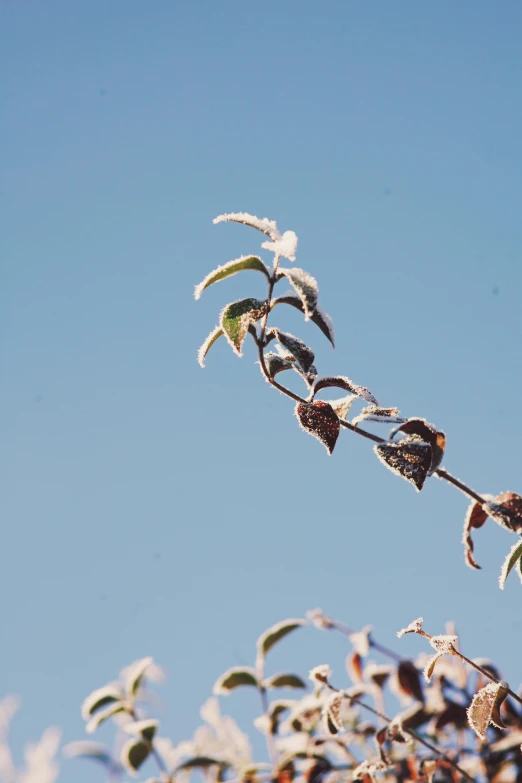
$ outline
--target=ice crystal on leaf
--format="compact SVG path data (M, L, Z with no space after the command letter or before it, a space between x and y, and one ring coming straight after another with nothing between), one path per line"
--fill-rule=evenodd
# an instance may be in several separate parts
M220 215L213 219L213 224L218 224L222 222L234 222L250 226L257 229L275 241L282 237L277 227L277 222L266 218L262 218L243 212L237 213L227 213Z
M355 426L363 421L369 422L390 423L401 423L406 421L406 419L399 416L399 412L397 408L381 408L375 405L371 405L363 409L360 414L350 422Z
M362 398L376 406L378 406L378 402L374 395L365 387L356 384L345 376L332 376L330 377L324 377L317 380L314 386L314 396L322 389L331 387L340 388L350 393Z
M262 248L272 252L276 255L286 258L291 261L295 261L295 255L297 248L298 238L294 231L285 231L281 237L272 241L266 241L262 243Z
M474 545L471 535L472 528L478 529L484 525L488 517L487 511L483 508L482 504L477 501L472 501L469 506L465 517L462 543L464 544L465 560L468 566L474 569L479 569L481 568L476 561L473 555Z
M218 267L207 275L202 282L195 287L194 295L196 300L200 298L202 293L206 288L215 283L236 274L241 271L249 270L262 272L268 280L270 277L270 272L260 258L256 256L243 256Z
M401 638L404 635L410 633L417 633L422 631L423 620L422 616L413 621L406 627L397 632L397 637Z
M417 491L421 490L429 473L432 461L432 449L429 443L424 442L416 437L408 437L398 443L388 442L376 444L374 450L381 462L393 472L413 484Z
M364 627L361 631L353 632L349 634L349 638L356 652L363 658L368 655L371 644L371 634L373 627L369 625Z
M239 300L226 306L221 313L220 318L220 326L224 333L227 340L236 354L240 357L242 356L242 346L250 325L264 316L266 312L266 303L251 297L247 299Z
M322 310L320 306L316 305L315 311L311 314L310 319L323 333L329 340L334 348L335 347L333 322L330 316ZM287 304L292 306L304 314L304 307L301 298L291 292L276 298L272 301L271 310L278 304Z
M323 719L327 730L329 734L334 735L343 729L343 724L341 718L341 713L344 697L342 693L333 693L324 704L323 711Z
M458 637L455 635L438 635L436 636L432 636L429 641L431 646L440 654L455 654L455 650L458 645Z
M487 728L491 724L499 728L506 728L500 715L500 707L508 695L509 685L505 682L496 683L492 682L487 685L477 692L474 697L468 710L468 720L471 727L480 738L485 740Z
M217 339L224 334L223 330L219 324L214 329L207 337L204 342L199 349L197 357L198 359L198 363L202 369L205 367L205 359L208 352Z
M312 622L315 627L323 630L332 628L334 625L332 620L325 615L322 609L316 608L317 609L309 610L306 614L306 616L309 621Z
M317 308L318 300L318 285L316 279L302 269L298 268L287 269L279 267L279 273L280 277L286 277L295 289L302 303L305 317L305 321L309 321Z
M500 589L504 589L505 583L508 576L511 571L516 564L519 563L519 574L522 580L522 570L520 566L522 555L522 539L513 545L502 566L499 582Z
M312 403L297 403L295 410L299 423L304 430L321 441L330 455L332 454L340 431L340 424L338 416L329 404L324 402L314 402Z
M319 665L310 670L308 679L314 682L327 683L332 673L329 664L322 664L324 665Z

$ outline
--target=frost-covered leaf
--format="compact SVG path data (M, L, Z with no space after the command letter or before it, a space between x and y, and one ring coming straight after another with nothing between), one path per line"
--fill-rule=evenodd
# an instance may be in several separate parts
M324 400L329 404L340 419L346 420L349 411L354 401L358 399L357 395L348 395L339 399L331 400Z
M220 316L220 325L224 333L226 338L236 354L242 357L242 346L250 325L261 318L266 312L266 303L260 300L252 298L248 298L231 303L225 307Z
M332 673L329 665L327 664L315 666L309 673L309 680L318 683L324 684L328 682L328 680Z
M426 682L430 682L437 662L443 653L438 653L430 659L424 669L424 675Z
M141 684L142 680L146 673L148 668L153 664L153 657L145 657L145 658L138 660L127 669L125 683L125 689L128 694L132 696L136 695Z
M364 668L364 678L373 681L379 688L383 687L389 678L393 671L393 667L388 664L378 664L371 662Z
M108 705L103 709L97 711L90 719L86 725L85 729L86 733L91 734L103 723L115 715L125 711L127 709L125 704L121 702L115 702Z
M373 405L378 406L378 401L368 389L355 383L346 377L342 376L334 376L332 377L326 377L318 379L314 385L314 397L321 389L334 387L343 389L348 392L362 398Z
M424 702L424 697L419 672L415 665L410 660L404 660L399 663L397 671L397 678L399 686L402 692L418 701Z
M270 251L291 261L295 261L295 255L297 248L298 238L294 231L285 231L279 238L272 241L266 241L262 243L262 248Z
M151 744L146 741L130 738L123 746L120 753L120 760L124 767L133 775L142 765L151 753Z
M265 688L280 688L284 687L296 689L305 689L307 684L297 675L290 673L280 673L268 678L263 684Z
M363 421L369 422L392 423L401 423L406 421L406 419L399 416L399 412L397 408L382 408L372 404L371 406L365 407L358 416L352 419L351 423L356 426Z
M125 732L137 737L141 737L150 742L154 739L158 728L160 724L157 719L144 719L127 724L124 728Z
M195 769L193 768L207 769L212 766L218 765L223 768L229 766L224 762L212 757L202 755L190 759L180 765L177 769L180 770Z
M213 220L213 224L217 224L223 222L234 222L239 223L253 227L257 229L275 241L281 238L280 232L277 227L276 221L269 220L268 218L262 218L243 212L237 213L227 213L220 215Z
M480 738L484 740L486 737L486 732L490 723L499 728L506 728L500 716L500 707L508 695L509 685L505 682L495 683L491 682L476 693L468 710L468 720L471 727Z
M422 616L413 621L406 627L397 632L397 637L401 638L404 635L410 633L418 633L422 630L423 620Z
M250 667L244 667L233 667L226 671L216 682L213 689L214 695L225 694L238 687L245 686L251 686L258 687L258 682L255 670Z
M220 326L216 326L212 332L208 336L204 342L201 346L198 351L198 363L202 369L205 367L205 359L208 352L217 339L224 334L223 330Z
M397 434L401 433L408 436L411 436L429 444L432 450L431 461L429 472L429 476L438 468L442 460L444 454L446 443L446 439L445 435L442 431L438 431L435 427L422 418L410 418L393 430L390 434L389 439L393 440Z
M319 305L316 305L316 309L311 316L310 319L322 332L329 340L334 348L335 347L333 322L330 316L321 309ZM291 293L275 298L272 302L271 308L278 304L287 304L292 306L299 310L304 314L304 309L303 304L299 297Z
M353 652L348 655L346 659L346 668L349 675L353 683L359 683L363 681L362 659L359 653Z
M378 457L388 468L414 485L417 491L421 490L429 473L432 462L432 450L431 445L414 437L404 439L398 443L388 442L376 444L374 450Z
M300 619L290 619L279 622L260 635L257 641L257 646L258 654L263 656L278 642L294 630L306 624L304 620Z
M364 659L369 653L371 645L371 633L373 629L369 624L359 631L353 632L349 634L349 638L356 652Z
M313 351L298 338L290 334L277 329L271 329L270 332L288 352L294 356L296 361L300 366L305 374L309 372L312 366L315 357Z
M332 454L340 431L340 422L337 415L329 404L321 401L310 403L297 403L295 409L296 415L301 426L304 430L315 437L322 442L330 455Z
M341 718L341 713L344 697L342 693L334 693L329 697L324 706L324 718L327 729L330 734L334 735L343 729L343 724Z
M294 288L302 303L305 320L310 320L317 307L318 301L318 285L316 279L308 273L299 268L294 268L288 269L279 267L279 279L286 277Z
M501 571L499 582L500 589L504 589L506 579L514 566L522 559L522 539L513 545L504 562Z
M507 492L499 495L485 506L488 513L495 521L507 529L511 530L518 533L522 533L522 497L512 492Z
M62 751L65 758L88 758L99 762L107 768L112 769L118 766L113 759L109 750L103 745L99 743L86 741L78 741L67 744Z
M256 256L243 256L218 267L207 275L203 281L195 287L195 299L198 300L205 289L211 285L241 271L250 270L259 271L265 275L267 279L270 279L270 273L266 266L260 258Z
M335 624L330 618L326 616L322 609L318 608L311 610L307 611L306 616L309 621L317 628L321 630L324 630L333 628Z
M462 541L464 545L465 559L468 566L475 569L481 568L476 561L473 555L474 545L471 535L472 528L478 529L484 525L488 517L487 513L478 501L472 501L469 506L466 515L464 525L463 537Z
M264 355L267 370L271 378L275 377L278 373L282 371L294 369L293 356L291 360L286 358L277 353L270 352Z
M429 639L430 644L438 653L454 655L457 647L458 647L458 637L455 635L439 635L433 636Z
M124 693L119 685L109 684L92 692L83 702L81 710L82 718L87 721L96 711L109 704L120 701L124 697Z

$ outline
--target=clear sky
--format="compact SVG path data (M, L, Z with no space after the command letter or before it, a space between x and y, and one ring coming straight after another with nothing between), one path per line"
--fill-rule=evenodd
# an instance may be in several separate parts
M277 314L281 324L315 348L320 374L346 374L407 415L425 416L449 435L445 466L483 492L522 491L520 392L522 381L522 162L522 6L517 0L413 2L170 0L10 1L1 3L0 49L4 75L1 334L2 500L0 694L19 693L24 703L12 734L17 751L51 724L63 725L65 741L84 737L79 705L87 692L115 677L122 666L148 653L166 668L162 732L179 742L197 726L199 709L217 676L231 665L251 662L257 633L279 620L317 606L355 627L373 624L376 638L408 655L421 648L413 639L394 640L395 631L422 613L431 632L442 632L445 619L455 620L467 655L493 657L516 688L521 680L522 588L513 575L502 593L496 585L500 564L514 539L491 522L476 535L476 555L484 570L474 573L464 565L460 533L468 501L451 487L431 479L421 494L385 469L364 440L343 432L333 457L298 428L291 403L263 382L251 348L240 361L223 341L215 345L202 372L195 353L225 303L244 296L263 296L262 280L251 272L213 287L195 304L192 289L210 269L244 253L259 252L261 235L243 226L211 224L220 212L242 210L270 218L299 235L298 264L319 278L321 304L335 319L337 351L295 312ZM343 642L306 629L272 656L277 669L293 661L301 671L328 660L343 683ZM61 779L103 780L103 773L79 762L66 762ZM225 704L237 718L257 714L246 695Z

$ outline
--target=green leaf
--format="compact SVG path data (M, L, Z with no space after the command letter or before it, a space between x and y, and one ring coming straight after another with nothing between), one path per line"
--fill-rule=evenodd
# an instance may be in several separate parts
M294 268L290 269L284 268L279 268L279 273L278 280L286 277L294 288L302 304L305 320L311 319L318 305L318 285L316 279L308 273L299 268Z
M243 256L243 257L233 260L224 265L219 267L211 272L195 289L195 300L199 299L203 291L211 285L244 270L250 270L259 271L265 275L268 280L270 280L270 272L260 258L256 256Z
M124 693L119 685L109 684L92 692L84 701L82 705L81 712L83 719L87 720L98 710L110 703L118 702L124 697Z
M125 691L131 696L135 696L137 693L146 671L153 662L153 657L146 657L139 660L134 663L128 668L125 683Z
M128 771L132 773L138 770L148 757L150 755L152 748L150 743L145 741L132 738L123 745L121 751L120 758L123 765Z
M211 757L203 756L199 756L188 760L176 768L179 770L182 770L196 768L201 768L205 769L211 766L217 765L223 768L230 766L222 761L221 761Z
M201 346L198 351L198 362L201 368L205 368L205 358L208 352L217 339L224 334L223 330L220 326L216 326L214 330L210 333L204 342Z
M257 640L257 646L259 656L264 656L275 644L295 629L306 624L305 620L299 619L288 619L276 624L263 633Z
M128 733L146 740L150 742L153 740L159 726L159 721L155 719L144 719L125 725L124 730Z
M223 674L216 682L212 691L216 695L229 693L232 690L241 686L251 686L258 687L258 682L255 670L250 667L232 667Z
M102 764L106 767L111 769L117 766L108 749L103 745L99 743L86 741L78 741L67 744L63 749L63 755L67 758L89 758Z
M522 556L522 540L519 540L512 548L506 558L502 567L499 582L500 589L504 589L505 582L510 572L517 562L519 562ZM522 573L522 566L519 564L520 573Z
M117 702L109 705L104 709L96 712L91 718L85 727L86 733L94 733L97 728L108 719L119 713L126 711L126 706L121 702Z
M289 673L280 673L268 678L263 684L265 688L281 688L283 687L301 689L306 689L306 683L297 675Z
M328 314L327 314L317 305L315 310L309 318L323 333L329 340L334 348L334 330L332 320ZM305 312L303 304L300 298L292 293L281 296L272 301L272 308L278 304L287 304L297 309L304 314Z
M220 318L220 325L230 345L238 356L242 356L242 346L250 325L264 316L266 312L266 303L262 301L252 298L247 298L227 305L222 312Z

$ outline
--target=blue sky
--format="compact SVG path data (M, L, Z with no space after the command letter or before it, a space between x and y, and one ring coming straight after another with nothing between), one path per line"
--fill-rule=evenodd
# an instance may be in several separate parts
M453 618L468 656L493 656L515 688L520 683L521 587L513 576L502 594L495 582L512 538L491 523L476 534L476 554L484 569L476 574L464 566L460 533L467 500L442 482L430 480L421 494L383 468L365 441L343 432L333 457L298 428L291 404L263 382L251 350L240 361L224 343L215 345L202 372L195 355L223 305L243 296L263 296L262 280L249 273L213 287L195 304L192 288L210 269L244 253L259 252L261 235L243 226L211 225L217 213L242 210L269 217L300 236L297 264L319 278L321 304L335 319L337 350L294 312L277 314L278 322L315 348L320 374L346 374L407 415L424 416L448 433L446 467L482 492L522 491L520 402L522 318L521 146L522 7L516 2L363 3L188 1L4 2L0 45L4 70L2 318L3 519L0 693L20 693L24 705L12 732L16 751L50 724L62 725L66 741L83 737L80 700L134 659L150 653L168 672L161 712L164 733L179 742L197 726L199 706L224 668L252 660L255 638L267 625L317 606L355 627L373 624L376 638L409 654L420 648L410 639L393 641L396 630L421 614L435 634ZM274 666L307 668L329 660L342 679L344 644L308 629L274 653ZM84 781L103 774L70 761L61 773ZM225 705L238 718L256 715L246 697Z

